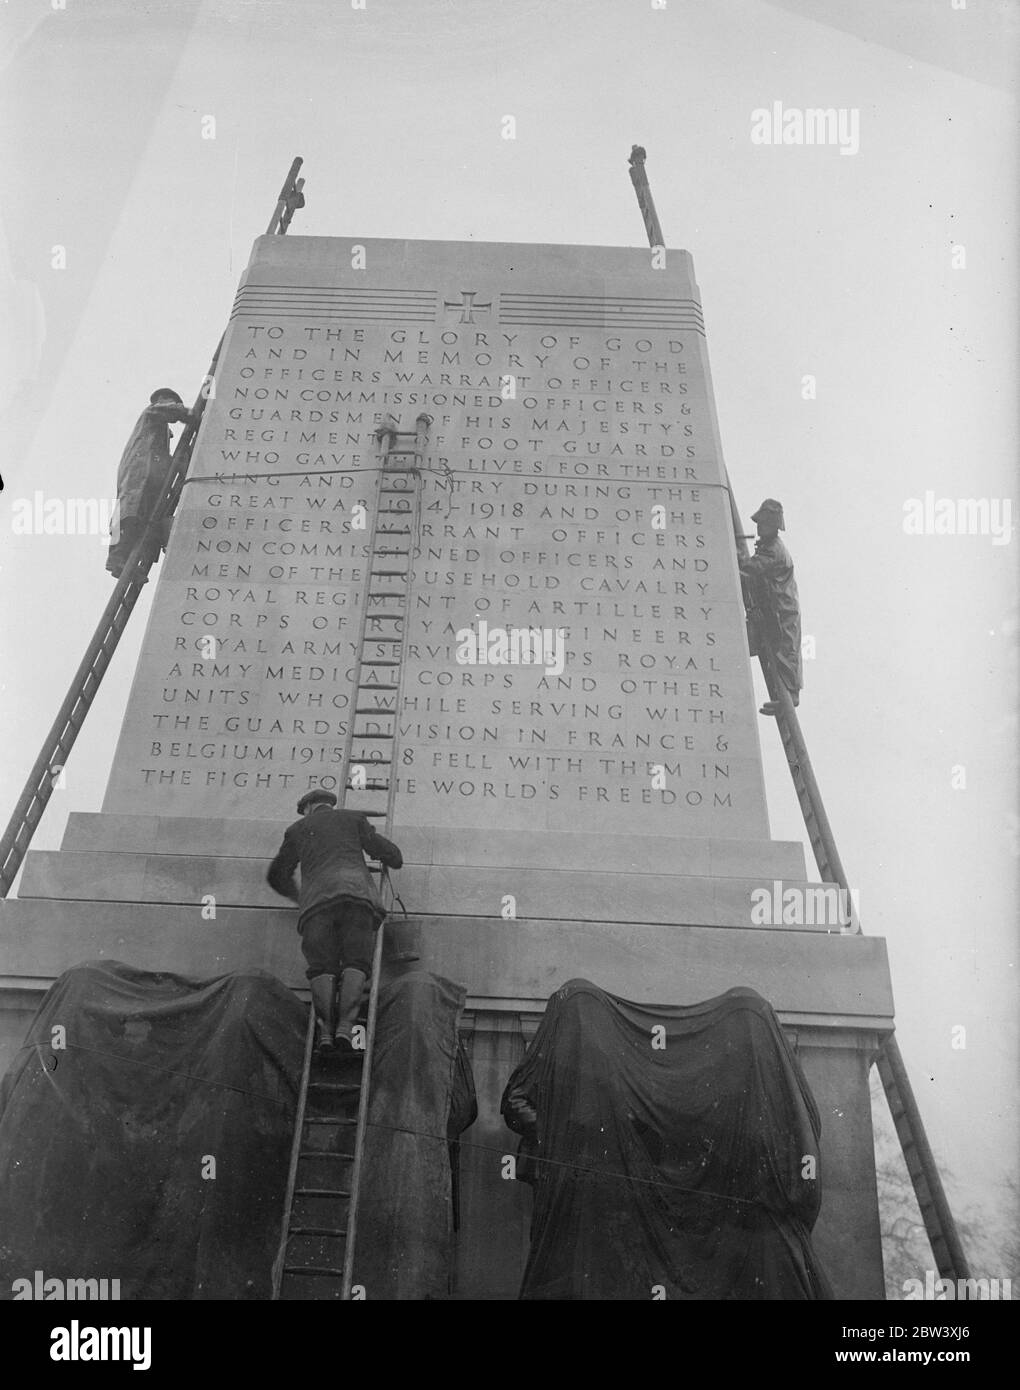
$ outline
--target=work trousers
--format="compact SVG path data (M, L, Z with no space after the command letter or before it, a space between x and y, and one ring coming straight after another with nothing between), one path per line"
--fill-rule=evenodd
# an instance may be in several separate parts
M306 976L309 980L321 975L339 975L346 968L357 969L370 976L377 916L366 903L346 902L319 910L309 916L301 927L302 948L307 964Z

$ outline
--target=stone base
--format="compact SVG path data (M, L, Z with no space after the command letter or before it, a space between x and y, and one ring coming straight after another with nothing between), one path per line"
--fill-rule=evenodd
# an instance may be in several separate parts
M516 1152L517 1140L498 1115L500 1098L552 991L579 975L624 998L651 1003L690 1005L738 985L753 987L773 1003L798 1052L822 1115L822 1210L814 1238L839 1299L884 1297L867 1071L881 1039L892 1027L893 1007L884 941L815 929L748 927L733 908L698 918L713 904L737 903L758 874L782 866L795 880L798 856L787 847L755 848L728 841L670 845L672 874L659 874L662 846L616 839L605 846L605 880L633 877L633 895L580 890L576 874L538 857L538 868L516 870L537 852L535 844L500 837L488 864L468 833L409 831L397 837L408 853L410 869L400 872L400 891L415 908L451 900L453 909L390 919L389 949L416 953L415 965L392 963L387 971L424 967L465 985L469 994L465 1028L479 1096L479 1121L464 1137L457 1298L515 1299L527 1252L531 1195L526 1188L502 1178L502 1157ZM266 969L296 990L306 986L294 911L265 891L261 880L282 828L270 822L234 823L75 815L70 820L63 851L29 855L21 898L0 902L3 973L0 980L0 1067L6 1069L22 1042L35 1005L51 982L69 967L94 958L121 959L142 969L171 971L197 980L248 967ZM527 882L544 874L540 910L506 921L499 915L502 894L515 891L530 906ZM563 910L572 894L593 916ZM442 888L428 888L433 868L445 875ZM201 900L205 892L217 897L214 917ZM661 920L669 901L677 908L673 919Z
M397 826L391 835L405 854L399 891L423 915L500 916L509 895L516 918L753 927L755 891L780 892L785 885L823 889L805 882L802 845L773 841L671 840L659 837L550 834L546 832L442 830ZM214 896L218 908L281 908L284 902L264 882L267 864L279 847L284 827L274 822L72 814L61 849L54 852L32 851L26 856L19 897L194 905ZM838 922L806 929L838 930Z

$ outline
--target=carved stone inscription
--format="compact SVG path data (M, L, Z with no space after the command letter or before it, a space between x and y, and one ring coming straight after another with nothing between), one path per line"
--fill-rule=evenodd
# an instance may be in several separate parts
M433 418L414 537L414 580L400 702L397 823L734 837L768 835L727 489L720 468L703 336L688 318L671 327L659 304L696 302L689 281L656 277L614 317L608 299L519 294L480 272L426 294L424 270L402 322L355 305L332 310L294 292L297 311L274 313L248 284L231 327L160 581L104 810L284 819L303 790L339 786L361 612L368 588L369 546L378 472L374 430L388 412L408 431L421 410Z

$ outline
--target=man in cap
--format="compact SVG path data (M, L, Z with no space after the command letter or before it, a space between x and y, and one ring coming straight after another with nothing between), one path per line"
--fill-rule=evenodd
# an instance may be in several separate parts
M106 567L117 579L139 538L165 485L170 465L170 426L174 423L192 421L192 416L177 393L170 388L161 388L151 394L149 404L138 419L121 458L117 479L117 514L119 529L110 547Z
M297 803L300 819L287 829L280 849L267 872L267 881L275 891L299 903L298 925L317 1022L319 1049L330 1050L337 1041L353 1047L353 1032L364 987L371 972L375 931L386 915L365 861L366 855L396 870L403 864L400 848L376 832L364 811L336 809L337 797L322 789L307 792ZM300 891L294 885L294 870L300 866Z
M754 555L739 559L740 573L747 581L753 603L761 612L766 637L773 654L775 668L795 707L802 687L801 628L799 601L792 560L778 534L785 526L782 504L768 497L753 516L758 536ZM761 708L760 713L774 715L779 707L777 701L769 700Z

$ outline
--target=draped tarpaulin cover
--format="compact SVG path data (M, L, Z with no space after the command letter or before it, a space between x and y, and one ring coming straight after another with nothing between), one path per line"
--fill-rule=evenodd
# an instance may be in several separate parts
M0 1086L0 1299L11 1297L12 1281L42 1270L46 1278L120 1278L122 1299L261 1299L269 1297L286 1183L308 1008L272 976L257 970L200 983L102 960L71 969L49 989L32 1024L26 1046ZM415 1123L445 1136L452 1114L469 1123L463 1096L455 1098L457 1035L458 987L439 980L434 988L383 985L375 1078L380 1092L373 1110L385 1127L409 1117L394 1101L405 1087L416 1095ZM385 1267L393 1249L414 1247L405 1228L415 1220L437 1235L450 1227L448 1154L445 1143L403 1148L399 1213L376 1237L391 1244L373 1255ZM367 1197L393 1190L394 1176L383 1160L375 1174L367 1171ZM414 1206L445 1200L438 1214ZM429 1080L405 1072L411 1059ZM432 1281L408 1297L426 1297L436 1282Z
M466 996L463 987L425 971L416 971L394 981L380 995L365 1161L366 1187L360 1206L355 1278L370 1299L440 1299L448 1296L452 1266L453 1240L451 1187L458 1160L451 1161L450 1143L478 1116L471 1070L459 1043L457 1030Z
M820 1119L802 1071L769 1004L753 990L740 988L694 1006L649 1006L618 999L585 980L571 980L552 996L537 1034L503 1095L505 1121L523 1135L517 1173L535 1187L531 1247L521 1292L524 1299L819 1299L833 1296L811 1248L809 1233L819 1210L820 1179L807 1176L817 1165Z
M92 962L68 971L49 989L29 1030L28 1043L0 1086L0 1298L13 1279L41 1269L47 1277L120 1278L122 1299L266 1298L285 1188L307 1009L278 980L259 971L230 975L199 984L169 974L144 972L118 962Z

